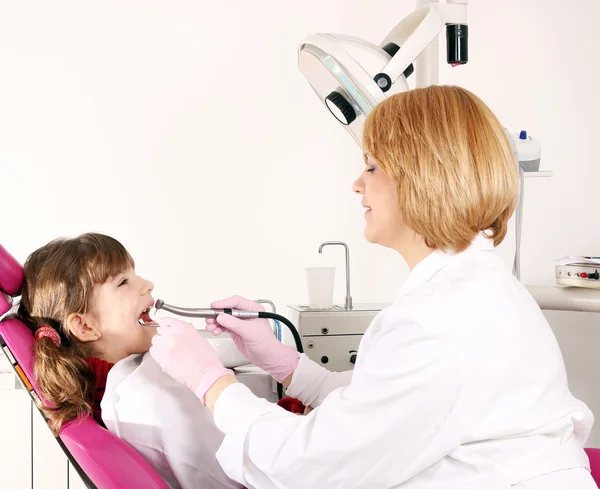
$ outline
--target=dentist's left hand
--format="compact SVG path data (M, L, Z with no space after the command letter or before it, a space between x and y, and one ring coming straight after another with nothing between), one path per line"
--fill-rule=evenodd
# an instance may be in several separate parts
M167 317L159 320L158 334L153 337L150 353L165 372L191 389L202 402L206 404L205 396L207 392L218 380L227 375L233 375L232 371L225 368L215 351L197 329L192 325L176 319Z

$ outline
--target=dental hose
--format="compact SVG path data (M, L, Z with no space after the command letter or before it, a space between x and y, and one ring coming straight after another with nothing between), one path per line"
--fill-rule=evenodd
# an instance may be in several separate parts
M287 326L293 336L297 351L300 353L303 353L303 348L302 344L301 339L297 330L293 324L286 318L278 314L264 311L260 311L258 315L259 318L264 318L269 319L283 323Z
M275 313L265 312L259 312L258 318L264 318L273 320L277 322L283 322L287 326L291 333L294 339L296 346L296 348L299 353L303 353L303 348L301 340L298 332L294 325L286 318L282 316ZM283 397L283 388L282 384L278 382L277 385L277 392L278 398L280 401Z

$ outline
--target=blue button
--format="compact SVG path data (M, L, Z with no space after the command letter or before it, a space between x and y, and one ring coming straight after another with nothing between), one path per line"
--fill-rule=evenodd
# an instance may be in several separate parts
M527 138L527 132L525 130L521 130L519 135L519 139L524 140L528 139Z

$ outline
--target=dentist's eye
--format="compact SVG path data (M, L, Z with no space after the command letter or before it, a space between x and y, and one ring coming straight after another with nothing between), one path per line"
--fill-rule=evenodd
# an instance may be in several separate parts
M118 287L120 287L127 284L128 283L128 279L126 278L124 279L119 283Z
M374 172L376 168L374 167L369 167L365 170L369 173L374 173Z

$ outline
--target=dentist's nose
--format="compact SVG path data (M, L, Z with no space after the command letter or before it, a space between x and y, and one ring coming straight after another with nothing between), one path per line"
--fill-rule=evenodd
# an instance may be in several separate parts
M364 190L364 185L362 175L357 179L355 180L352 186L352 191L358 194L363 194Z

